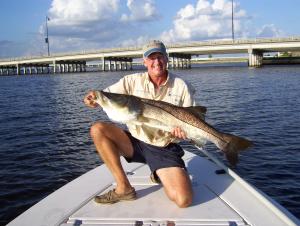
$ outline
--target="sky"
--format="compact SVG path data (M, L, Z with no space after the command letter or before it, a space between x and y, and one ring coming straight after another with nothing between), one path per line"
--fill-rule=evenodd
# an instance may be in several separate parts
M232 0L0 0L0 58L9 58L47 55L47 46L45 42L47 21L50 54L89 51L128 46L141 46L146 42L152 39L159 39L167 43L176 43L225 39L231 39L232 35ZM234 31L236 39L281 37L300 36L299 15L300 0L233 0L234 14Z

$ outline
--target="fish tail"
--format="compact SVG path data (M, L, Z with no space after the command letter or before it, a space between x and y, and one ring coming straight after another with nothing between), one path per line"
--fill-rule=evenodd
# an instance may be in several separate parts
M218 146L225 154L226 158L231 165L235 166L238 162L238 153L242 151L253 145L254 144L250 141L244 138L239 137L234 135L228 134L223 134L223 140L226 142L220 142Z

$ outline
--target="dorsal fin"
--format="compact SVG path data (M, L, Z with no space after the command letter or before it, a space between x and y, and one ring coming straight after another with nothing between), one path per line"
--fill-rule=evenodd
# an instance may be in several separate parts
M207 108L203 106L190 106L192 107L188 107L184 108L186 109L197 117L202 118L200 119L204 119L205 115L207 111Z

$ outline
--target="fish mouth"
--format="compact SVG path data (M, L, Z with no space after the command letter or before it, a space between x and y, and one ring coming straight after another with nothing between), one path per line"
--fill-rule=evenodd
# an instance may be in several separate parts
M99 91L101 95L102 100L112 105L119 107L123 107L127 105L128 105L128 98L124 98L124 95L120 94L107 92L103 91Z
M98 92L102 93L100 94L105 97L109 100L110 100L114 99L113 95L116 95L114 93L106 92L102 90Z
M100 90L99 93L104 96L107 97L107 93L109 93L102 90Z

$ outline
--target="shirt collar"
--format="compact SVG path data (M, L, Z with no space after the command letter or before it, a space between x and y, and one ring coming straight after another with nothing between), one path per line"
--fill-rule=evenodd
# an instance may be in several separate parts
M167 79L164 83L159 86L161 87L166 86L170 86L173 79L173 75L168 71L167 72L168 74ZM151 83L152 84L151 80L150 80L148 72L145 72L145 79L148 85L149 84Z

